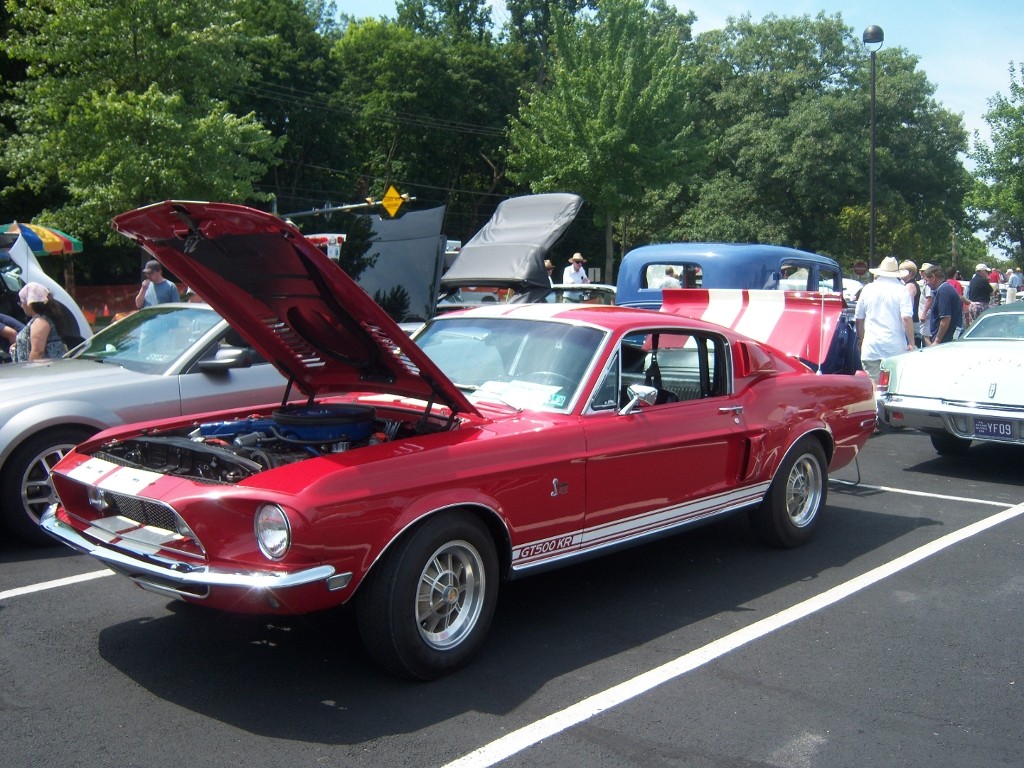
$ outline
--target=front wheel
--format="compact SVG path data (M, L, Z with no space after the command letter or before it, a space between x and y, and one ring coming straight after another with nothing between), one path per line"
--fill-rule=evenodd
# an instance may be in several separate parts
M398 675L426 680L434 679L455 670L469 661L481 645L489 627L496 602L498 582L495 545L485 525L469 512L446 513L429 520L393 545L358 593L357 608L359 630L368 652L381 666Z
M808 437L797 442L785 457L776 474L762 503L750 511L750 519L756 531L768 543L773 546L790 548L804 544L813 538L827 497L827 467L824 451L819 441Z
M8 530L24 542L39 546L51 545L57 543L39 527L39 520L48 506L57 500L50 476L53 466L75 446L94 434L85 428L68 428L54 430L32 436L16 449L5 463L0 481L0 502L3 518Z

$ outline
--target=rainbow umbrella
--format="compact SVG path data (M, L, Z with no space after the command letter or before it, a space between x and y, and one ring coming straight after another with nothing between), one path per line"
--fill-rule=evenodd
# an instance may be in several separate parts
M0 225L0 233L21 234L29 247L36 255L43 255L52 254L56 255L78 253L83 250L82 241L60 230L39 225L14 222L6 225Z

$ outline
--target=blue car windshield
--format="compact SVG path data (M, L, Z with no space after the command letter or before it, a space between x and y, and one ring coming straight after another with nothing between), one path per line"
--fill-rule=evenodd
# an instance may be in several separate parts
M149 308L135 313L101 330L71 353L70 357L113 363L136 372L152 374L163 374L185 355L192 351L195 344L220 322L220 316L208 308L166 305Z

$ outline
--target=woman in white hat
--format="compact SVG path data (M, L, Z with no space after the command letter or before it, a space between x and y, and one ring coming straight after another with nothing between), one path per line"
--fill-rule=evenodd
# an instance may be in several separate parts
M58 317L52 303L49 291L38 282L29 282L24 285L19 292L20 303L28 318L28 322L18 333L10 351L12 357L15 362L35 361L50 358L61 358L67 351L58 329Z
M869 270L876 278L863 289L857 304L855 317L860 346L862 366L877 384L882 359L914 349L913 304L903 280L909 272L905 269L901 269L896 259L890 256L885 258L878 267Z

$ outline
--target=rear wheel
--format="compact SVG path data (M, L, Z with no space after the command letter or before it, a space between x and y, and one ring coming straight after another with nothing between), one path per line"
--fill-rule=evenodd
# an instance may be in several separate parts
M360 634L369 654L386 669L398 675L427 680L436 678L455 670L469 661L481 645L489 627L497 597L497 557L494 543L485 525L469 512L445 513L429 520L393 545L358 593L357 610Z
M805 437L794 445L782 462L762 503L750 511L749 517L756 531L768 543L774 546L791 548L804 544L812 539L816 531L827 496L827 466L824 451L819 441L813 438Z
M941 455L962 455L966 453L971 445L971 440L954 435L947 432L940 433L930 433L930 438L934 449Z
M3 519L8 530L26 543L42 546L57 543L39 527L39 520L46 508L58 500L50 478L52 467L75 446L90 437L93 432L81 427L69 427L41 433L28 439L14 451L5 463L0 478L0 489Z

